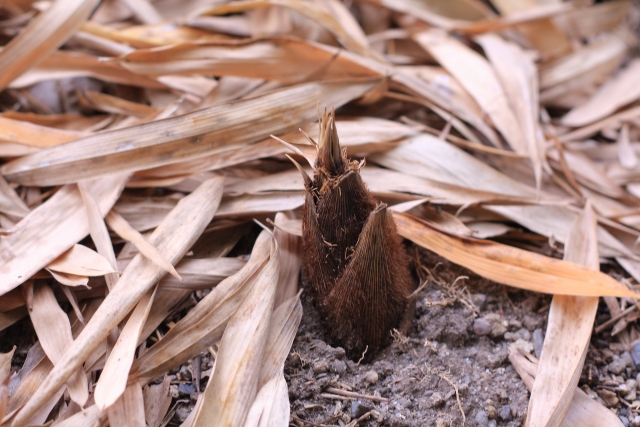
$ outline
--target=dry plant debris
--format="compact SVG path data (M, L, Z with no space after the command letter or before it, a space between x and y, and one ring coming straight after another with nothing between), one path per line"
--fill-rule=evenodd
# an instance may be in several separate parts
M633 385L612 365L608 376L591 375L599 359L620 365L622 354L640 356L637 291L640 287L640 60L638 56L640 5L634 1L437 0L260 0L213 1L191 0L11 0L0 3L0 176L0 344L0 425L137 426L184 425L283 425L306 422L292 413L283 369L302 317L299 287L306 182L285 156L320 167L324 160L306 138L322 141L328 129L318 132L319 108L336 108L331 124L351 160L368 162L355 175L388 210L367 205L365 218L379 211L400 236L486 278L505 285L554 295L539 361L514 349L511 360L531 392L526 426L575 426L609 417L608 426L625 423L602 406L624 405L628 424L640 409ZM336 330L336 338L358 359L373 357L400 316L396 310L371 339L350 342L353 331ZM186 366L192 366L188 378L210 378L190 414L183 414L173 387L185 385ZM387 422L374 408L344 422L338 407L330 421L352 425ZM447 295L477 316L471 297L450 285ZM607 345L596 349L589 345L594 325L605 331ZM471 419L463 391L453 385L463 421ZM577 390L585 363L589 380L598 392ZM16 331L31 324L34 341ZM252 219L274 227L259 233ZM441 425L453 422L449 415L438 418Z

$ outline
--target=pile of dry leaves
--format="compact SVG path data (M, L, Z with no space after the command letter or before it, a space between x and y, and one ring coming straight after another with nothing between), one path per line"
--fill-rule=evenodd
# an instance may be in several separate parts
M165 426L172 416L170 386L190 359L193 378L211 377L183 426L285 426L290 422L289 394L283 368L303 314L299 291L302 178L285 154L304 164L315 161L316 150L304 133L317 141L319 108L335 106L341 143L353 160L367 159L361 175L372 193L391 207L402 237L490 280L526 290L553 294L540 361L516 345L509 358L531 392L527 426L623 425L618 416L578 388L600 297L604 296L616 351L632 349L639 340L637 290L640 278L640 112L639 5L630 1L483 0L57 0L51 1L9 0L0 2L0 158L0 342L0 380L0 425ZM15 327L31 323L37 337L22 357L13 350L25 340ZM627 271L622 281L598 271L603 258ZM211 371L200 372L203 354L211 361ZM623 400L631 392L609 387Z

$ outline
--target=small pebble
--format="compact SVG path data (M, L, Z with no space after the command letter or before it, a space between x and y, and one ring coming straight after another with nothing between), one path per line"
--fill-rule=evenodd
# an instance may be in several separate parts
M189 395L192 393L196 392L196 390L195 386L191 383L184 383L179 385L178 387L180 395Z
M621 415L619 418L622 423L625 427L629 427L630 425L629 419L626 417Z
M631 421L630 425L633 427L640 427L640 415L638 415Z
M640 369L640 343L636 343L633 347L631 352L631 356L635 366L638 369Z
M616 393L606 389L600 389L602 390L598 390L597 394L598 394L600 398L602 398L605 403L606 406L611 407L612 407L618 404L619 400L616 394Z
M629 389L636 389L638 388L638 384L637 380L633 379L628 379L625 384L626 384Z
M379 378L377 372L373 371L368 371L363 378L365 382L371 385L376 384Z
M497 422L494 420L490 420L488 424L488 427L497 427Z
M347 367L346 363L342 360L335 360L331 362L330 368L331 372L336 373L340 375L342 375L347 372Z
M471 297L471 301L479 310L483 310L486 300L486 295L478 293L479 294L472 294Z
M436 392L431 396L432 406L434 407L438 407L444 404L444 400L441 394L437 392Z
M489 405L488 407L487 405L486 411L489 418L491 419L495 418L497 412L495 407L491 405Z
M351 403L351 412L352 418L356 418L356 419L360 417L373 409L360 401L355 401Z
M511 409L509 404L502 406L498 412L498 418L503 421L509 421L511 417Z
M529 341L520 338L515 341L515 345L519 347L528 353L532 353L534 349L534 345Z
M315 364L313 369L314 373L315 374L319 374L328 372L329 368L329 364L325 361L321 361L316 364Z
M486 412L482 410L481 410L476 414L475 419L475 421L478 425L483 426L487 425L489 421L488 416Z
M176 411L175 413L175 417L180 423L184 422L191 412L191 409L185 406L179 406Z
M533 338L535 355L539 360L541 353L542 349L544 340L543 333L542 329L538 329L533 330Z
M626 361L620 357L614 354L612 362L609 363L607 367L608 367L609 372L616 374L620 374L626 367Z
M482 318L479 318L474 320L473 327L474 333L479 336L484 336L490 334L492 330L491 325L486 319Z

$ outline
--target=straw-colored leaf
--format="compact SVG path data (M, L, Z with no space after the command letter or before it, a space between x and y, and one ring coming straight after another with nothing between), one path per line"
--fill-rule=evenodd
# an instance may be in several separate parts
M596 93L585 103L574 108L562 118L562 124L569 126L576 127L583 126L604 118L608 116L619 108L632 102L640 98L640 60L636 59L628 64L616 77L602 84Z
M394 213L399 234L409 240L481 275L497 282L532 291L560 295L597 296L613 296L638 298L639 296L609 276L569 262L563 261L493 242L451 236L438 231L408 214Z
M101 276L115 271L110 264L107 259L98 253L83 245L75 244L68 250L47 265L48 269L58 272L72 274L80 276Z
M508 42L494 34L486 34L476 38L491 62L494 70L498 77L516 117L526 143L527 151L532 162L536 179L536 185L540 186L542 170L542 162L544 158L544 141L541 137L542 134L538 124L539 110L538 94L539 94L537 69L532 59L526 56L523 50L517 44Z
M118 282L80 334L66 350L59 362L27 403L17 415L13 423L14 427L24 426L43 403L52 397L63 383L72 375L109 334L112 329L120 322L165 272L147 259L138 254L129 265ZM222 193L222 178L214 178L202 184L196 191L182 199L161 225L153 233L150 240L170 262L175 263L183 256L211 220L218 206Z
M73 274L57 272L48 268L47 270L53 277L57 281L62 284L68 286L72 287L79 286L87 286L89 280L88 276L77 275Z
M545 426L561 426L571 402L581 374L598 305L599 298L559 295L554 295L550 309L546 335L529 404L527 425L532 427ZM572 227L565 249L564 260L580 264L594 271L599 271L599 262L595 215L589 202Z
M229 320L243 300L258 274L263 268L270 254L271 236L264 230L257 239L247 264L234 275L224 280L204 298L155 345L136 360L131 371L131 378L139 378L147 383L159 374L193 357L220 339Z
M44 59L49 54L65 42L84 22L98 5L100 0L56 0L48 9L35 19L17 36L10 41L0 53L0 88L4 88L18 76Z
M137 231L127 223L125 219L120 216L115 210L111 210L105 218L107 224L122 238L135 244L139 251L157 265L181 281L182 279L173 266L165 259L161 255L156 248L152 245Z
M9 180L28 185L55 185L117 172L132 171L176 162L212 153L233 145L237 147L260 140L271 134L277 134L292 130L315 116L317 104L338 106L362 95L375 86L371 81L360 82L343 81L339 82L304 84L272 92L262 96L237 102L230 109L227 105L217 106L180 116L107 132L80 139L65 145L47 149L19 159L0 167L0 173Z
M123 394L127 385L127 379L130 368L134 358L135 352L143 326L149 314L157 288L150 290L142 297L133 311L126 324L122 330L114 347L111 351L105 365L94 391L94 400L99 409L102 410L112 406Z
M70 185L62 188L51 198L34 210L15 226L11 234L0 239L0 295L9 291L25 281L39 270L57 258L89 233L89 226L85 208L76 185ZM122 175L115 175L92 181L87 185L102 210L108 211L113 205L123 189L127 177Z
M145 416L146 421L149 427L160 427L169 407L170 407L172 398L169 392L170 390L171 377L166 375L162 383L148 386L143 389Z
M491 119L494 125L502 134L514 151L523 154L528 152L527 146L524 140L522 131L497 76L488 62L477 53L447 34L434 30L430 30L413 36L417 42L432 54L445 69L455 77L458 81L469 93Z
M256 278L250 290L230 320L224 333L220 345L214 373L206 389L203 403L194 422L194 427L212 426L243 425L257 393L262 360L266 345L279 274L279 255L277 249L272 253L269 261Z
M66 130L52 128L4 117L0 117L0 125L2 130L0 132L0 140L7 142L25 145L38 148L50 147L77 139L87 135L87 132Z
M78 412L70 417L55 424L56 427L96 427L100 426L101 420L101 412L96 405L92 405L82 411Z
M142 388L139 383L134 383L127 386L122 395L115 404L108 408L107 412L110 426L115 427L146 427Z
M620 418L607 408L588 396L582 389L576 388L568 410L562 424L563 427L599 427L603 426L616 427L622 427L623 425ZM522 379L528 389L532 391L537 373L538 362L535 357L525 353L517 345L511 345L509 351L509 359Z
M33 301L33 308L30 312L31 319L43 349L54 366L60 363L66 350L73 342L70 323L66 314L60 307L50 287L43 283L37 283L34 290ZM81 406L85 404L89 396L87 377L80 367L72 373L67 381L68 390L72 400Z

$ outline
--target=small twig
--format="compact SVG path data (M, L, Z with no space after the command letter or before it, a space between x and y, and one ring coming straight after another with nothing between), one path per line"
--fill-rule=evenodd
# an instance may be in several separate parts
M449 378L442 374L439 374L440 378L445 380L447 382L454 388L456 396L457 403L462 415L463 419L463 427L466 421L466 416L462 407L461 400L460 400L458 388Z
M364 358L368 350L368 344L363 352L361 357L358 361L356 365L357 366L359 366L361 362Z
M323 424L317 424L300 418L295 415L291 414L291 417L295 420L303 424L309 425L315 427L334 427L332 426L331 426Z
M621 312L618 315L614 316L609 320L599 326L595 328L595 334L599 333L603 331L612 325L621 318L634 311L638 309L637 305L632 305L632 306Z
M330 387L324 390L327 392L335 395L353 398L357 398L366 399L373 401L380 402L389 402L389 399L381 397L369 395L366 395L354 392L347 391L339 389L332 387Z

